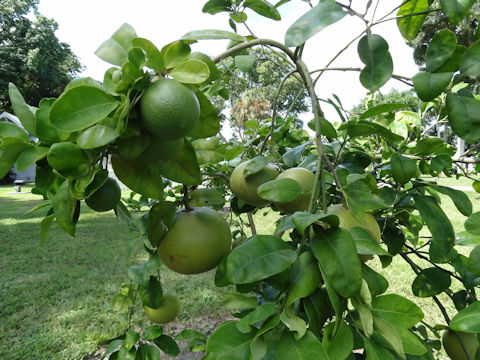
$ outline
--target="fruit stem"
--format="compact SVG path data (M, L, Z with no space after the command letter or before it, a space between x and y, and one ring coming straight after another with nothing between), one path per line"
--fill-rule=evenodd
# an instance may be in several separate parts
M185 212L189 212L193 210L189 203L188 196L188 189L187 185L184 184L183 187L183 201L185 208Z

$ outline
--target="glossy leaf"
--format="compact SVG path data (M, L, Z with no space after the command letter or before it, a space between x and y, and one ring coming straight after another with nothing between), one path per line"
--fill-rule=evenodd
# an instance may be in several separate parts
M378 296L372 300L372 311L375 317L384 319L390 323L395 325L395 327L403 328L407 329L415 325L423 319L424 315L421 309L413 302L397 294L388 294L386 295Z
M415 296L422 297L429 297L437 295L441 293L450 287L451 283L451 279L449 274L437 268L432 267L432 268L423 269L416 277L412 284L412 291Z
M326 276L328 281L331 285L342 297L349 298L359 293L361 286L361 264L355 246L354 242L349 232L340 228L332 228L314 236L312 240L312 248L314 256L318 259L322 272Z
M236 323L237 328L243 333L247 333L251 331L251 325L252 325L258 322L264 321L274 314L276 310L276 303L266 303L259 306L249 313Z
M111 159L112 166L116 176L117 176L120 181L134 191L150 198L159 199L163 199L163 183L160 170L158 165L154 163L144 164L133 161L127 161L120 158L119 156L113 155Z
M408 107L411 105L400 103L389 103L387 104L381 104L370 108L363 113L361 115L359 119L361 120L376 116L381 114L394 112L396 110L403 109Z
M133 299L129 296L121 293L114 295L112 302L112 308L113 310L121 313L125 313L129 311L129 310L133 305L134 304Z
M140 334L137 332L129 329L125 335L125 341L124 345L127 350L129 350L136 344L140 337Z
M424 72L419 72L412 78L414 86L415 91L421 100L425 101L425 102L433 100L443 92L444 92L448 85L449 85L453 75L453 73L449 72L436 73Z
M130 25L125 23L111 36L111 38L102 43L95 53L98 57L107 62L118 66L122 66L124 62L128 61L128 53L132 46L132 40L137 37L134 29Z
M167 45L162 48L161 53L164 59L166 67L170 68L174 67L182 62L187 59L191 52L190 48L185 41L180 40L174 42Z
M397 331L393 325L389 322L381 318L374 317L374 327L375 331L373 337L373 339L378 341L384 345L394 350L402 359L406 359L405 353L403 347L402 341Z
M452 330L465 332L470 333L480 333L480 300L475 302L458 313L454 316L450 323L450 327Z
M243 333L239 331L234 321L228 321L219 326L215 332L210 336L207 342L205 360L219 360L242 359L248 359L250 356L250 343L255 336L255 332Z
M440 0L439 2L442 9L447 16L451 25L455 25L461 22L466 15L468 11L472 6L475 2L475 0Z
M448 93L446 99L446 107L448 116L448 120L454 133L467 141L467 142L472 143L476 142L480 137L480 100L465 97L457 96L451 93Z
M466 51L459 65L461 73L466 76L475 76L480 75L480 61L479 63L480 55L480 40L478 40L469 47Z
M181 83L192 84L200 84L207 80L210 74L210 71L207 65L203 61L192 59L188 59L175 66L169 74L177 81Z
M395 360L395 356L384 346L372 340L363 337L364 344L365 346L366 360Z
M476 212L472 214L471 214L467 220L465 222L464 226L466 231L471 234L476 235L480 235L480 212Z
M290 277L290 285L287 292L287 297L285 306L288 307L298 299L306 297L315 291L321 281L321 274L318 267L318 263L311 253L308 251L299 255L297 259L291 268Z
M168 201L160 201L151 207L149 212L147 230L148 237L153 247L155 247L164 235L173 224L174 220L175 212L176 208L175 203Z
M300 340L296 340L292 333L287 330L282 337L276 351L276 359L281 360L328 360L329 358L321 343L312 332L308 331L305 334Z
M434 189L434 190L450 197L454 204L457 209L465 216L469 216L472 214L473 208L472 204L467 194L462 191L449 187L445 186L433 185L428 186Z
M79 167L79 166L87 164L89 160L87 156L76 144L68 142L60 142L52 145L47 156L47 160L50 166L54 169L59 171L66 170Z
M287 31L285 37L285 45L289 47L295 47L304 43L313 36L328 26L342 19L347 13L339 5L332 1L322 1L302 16L291 25Z
M275 20L280 20L281 18L280 14L277 9L266 1L264 0L245 0L243 4L243 6L249 8L257 13L262 16Z
M393 153L390 158L390 163L392 174L395 180L398 183L402 185L406 183L416 175L417 169L416 161L412 159L397 153Z
M236 293L227 292L222 295L222 306L223 306L232 311L238 311L250 309L255 309L258 305L256 297L248 296L242 294Z
M200 116L199 120L193 129L188 135L195 139L199 139L214 136L219 132L220 128L220 119L217 112L216 108L212 105L210 101L201 91L196 91L196 95L200 105Z
M390 254L380 246L378 242L372 237L370 233L363 228L358 226L348 229L354 241L356 249L358 254L369 255L381 255L390 256Z
M145 65L158 72L162 72L165 66L163 57L157 47L153 43L146 39L142 38L134 38L132 41L132 45L141 48L144 52L145 50L147 61Z
M426 196L414 196L415 204L422 218L427 225L432 235L432 244L434 243L443 254L448 254L451 250L455 241L455 236L452 224L448 218L435 200L434 198Z
M101 147L109 144L119 136L118 132L113 128L101 125L95 125L85 130L80 134L79 134L76 141L78 146L82 149L91 149Z
M53 104L50 110L49 118L52 125L61 130L73 132L84 129L106 118L111 112L117 108L119 104L116 99L99 88L90 86L77 86L63 93Z
M19 138L21 141L28 142L30 139L27 133L22 129L16 125L12 123L8 122L2 122L4 121L0 122L0 138L5 137L12 137Z
M429 4L428 0L413 0L408 2L404 2L397 13L397 21L397 25L403 37L407 41L413 40L418 33L424 22L427 14L411 16L410 15L423 12L428 10Z
M292 179L286 178L280 178L282 179L277 179L266 182L259 186L257 190L258 195L264 199L274 202L288 202L292 201L296 198L302 193L303 189L301 185L296 181Z
M426 69L427 72L434 72L452 56L456 49L457 43L457 39L454 33L447 29L442 29L433 37L427 49L425 57Z
M157 325L153 325L146 328L144 330L142 334L142 338L148 341L151 341L157 338L163 334L163 327Z
M366 281L372 297L375 297L385 292L388 288L389 284L387 280L381 275L367 265L362 263L362 276Z
M59 130L52 125L49 118L49 112L52 105L56 100L55 98L43 98L39 104L39 108L35 114L36 124L36 135L42 143L47 144L52 144L58 142L62 142L67 140L70 134L69 132Z
M17 159L16 168L19 171L23 171L27 169L34 164L39 160L43 158L47 155L49 151L49 147L39 146L34 146L36 147L31 147L24 150L22 152Z
M180 350L177 344L174 339L169 336L165 335L162 335L158 338L153 340L154 343L164 352L168 355L175 357L176 356L180 353Z
M223 39L232 40L237 42L241 42L246 41L244 37L238 34L232 32L221 30L198 30L189 32L181 37L181 40L202 40Z
M253 175L259 172L268 165L268 161L265 157L261 156L257 156L250 160L249 161L243 170L243 176L246 178L251 175Z
M245 284L264 279L281 272L287 268L295 261L297 256L296 252L281 239L275 236L267 235L254 235L237 247L228 255L226 268L228 277L231 282L237 284Z
M70 235L75 237L75 228L74 215L77 205L78 201L74 198L72 193L71 193L68 180L65 180L59 188L58 188L56 193L52 202L53 209L58 223L62 229Z
M360 74L360 81L364 87L373 92L379 89L390 79L393 72L393 62L389 50L388 44L381 36L373 34L374 35L366 35L360 39L357 50L361 61L366 65Z
M15 114L18 118L22 124L25 129L31 134L35 136L36 134L36 128L35 115L31 108L25 101L18 89L13 83L9 83L8 91L12 107Z
M154 309L158 308L162 306L163 296L163 292L161 284L155 276L150 276L149 280L147 284L139 284L138 289L138 294L143 304L149 307Z
M158 167L161 174L170 180L191 186L200 184L202 180L199 166L195 151L190 142L185 139L182 149L175 156L172 160L158 162Z

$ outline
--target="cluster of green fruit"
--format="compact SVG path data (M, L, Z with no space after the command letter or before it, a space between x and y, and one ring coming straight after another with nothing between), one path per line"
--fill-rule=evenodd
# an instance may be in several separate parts
M259 207L267 205L269 201L261 197L258 192L259 187L268 182L277 179L290 179L296 181L303 190L297 197L290 201L286 202L274 202L275 207L285 214L292 214L297 211L305 211L308 209L315 181L315 175L311 172L304 168L296 167L288 169L280 174L276 168L271 164L267 164L259 171L245 177L245 170L251 160L242 163L235 168L232 174L230 184L232 192L241 200L250 205ZM364 214L363 222L361 222L342 204L330 205L326 213L336 215L339 219L339 227L349 230L355 227L360 227L364 229L379 243L381 239L381 230L375 218L369 213ZM360 255L360 259L364 262L370 259L372 256L364 255Z

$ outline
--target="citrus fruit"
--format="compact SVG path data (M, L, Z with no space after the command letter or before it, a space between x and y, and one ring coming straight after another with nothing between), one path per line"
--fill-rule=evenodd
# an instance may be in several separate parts
M284 213L290 214L296 211L303 211L307 210L310 200L315 179L315 175L311 172L304 168L297 167L288 169L279 175L276 179L286 178L294 180L301 186L304 192L300 194L293 200L289 202L274 202L275 206Z
M145 305L144 306L144 310L146 315L152 322L162 324L170 322L174 320L178 315L180 311L181 305L179 299L175 294L164 290L160 307L156 308L151 308Z
M103 185L97 190L87 198L85 200L86 204L93 210L100 212L104 212L109 210L114 209L120 200L121 196L121 192L120 187L117 182L113 179L109 177Z
M194 91L174 80L162 78L151 84L146 90L141 99L140 108L142 122L145 128L151 133L161 139L173 140L182 138L190 132L199 120L200 112L200 106Z
M381 238L381 231L379 226L377 222L373 216L369 213L364 213L364 220L361 224L353 215L350 210L346 209L342 204L337 204L335 205L331 205L327 210L327 214L332 214L336 215L339 219L339 227L340 227L346 230L349 230L354 227L360 227L364 229L380 244ZM361 262L366 262L373 257L370 255L359 255Z
M442 339L443 346L445 350L449 357L453 360L463 360L476 359L475 355L479 348L479 342L477 338L476 334L470 333L459 332L448 329L444 333ZM462 342L465 348L462 346ZM466 356L468 352L469 356Z
M269 201L262 198L258 195L257 190L259 186L268 181L274 180L279 174L275 167L273 165L269 164L260 171L245 178L244 175L244 169L250 161L245 161L237 166L231 174L230 185L232 192L241 200L249 205L258 206L268 205Z
M167 267L176 272L184 274L195 274L204 272L215 268L223 258L230 251L232 243L232 239L229 225L219 213L208 207L199 207L187 212L177 212L173 225L166 234L160 241L157 247L158 253L160 258Z
M152 142L150 144L140 156L140 159L144 162L156 162L160 160L166 160L173 159L181 150L183 146L184 142L184 137L176 140L163 140L153 136Z

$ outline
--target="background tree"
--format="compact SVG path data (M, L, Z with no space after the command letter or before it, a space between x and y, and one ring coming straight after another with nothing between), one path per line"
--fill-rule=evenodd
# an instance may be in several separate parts
M11 111L8 93L8 82L15 83L22 93L29 104L38 105L39 100L45 97L54 97L59 95L65 86L82 68L81 63L68 44L60 42L55 35L58 25L54 20L41 15L37 10L38 0L2 0L0 4L0 111Z

